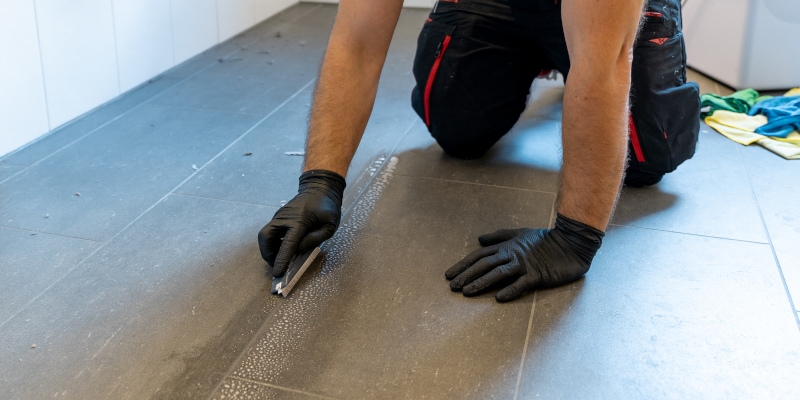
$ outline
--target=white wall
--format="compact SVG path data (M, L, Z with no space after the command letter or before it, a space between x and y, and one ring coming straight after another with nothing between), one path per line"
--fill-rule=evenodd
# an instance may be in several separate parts
M0 53L4 56L0 68L0 156L6 154L216 44L227 39L286 8L299 0L1 0L0 5Z
M404 7L431 8L436 0L404 0ZM329 3L339 3L339 0L299 0L302 2L308 2Z

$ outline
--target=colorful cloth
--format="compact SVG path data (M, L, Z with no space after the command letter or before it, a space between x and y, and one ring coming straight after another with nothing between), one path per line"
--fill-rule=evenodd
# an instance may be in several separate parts
M744 145L748 145L755 143L787 159L800 159L800 134L796 131L787 134L785 138L770 137L759 134L755 132L758 128L767 124L768 120L766 116L760 114L751 116L746 114L723 110L717 110L711 115L706 117L704 121L721 134L732 140Z
M759 114L766 116L768 119L768 123L756 129L755 132L766 136L785 137L795 130L800 130L800 95L795 96L781 96L762 101L752 107L748 114L752 116Z
M753 105L763 100L771 98L771 96L759 96L758 92L753 89L745 89L740 91L736 92L729 96L724 96L708 93L700 95L701 103L701 107L703 112L701 116L705 117L712 114L717 110L723 110L742 113L748 113Z

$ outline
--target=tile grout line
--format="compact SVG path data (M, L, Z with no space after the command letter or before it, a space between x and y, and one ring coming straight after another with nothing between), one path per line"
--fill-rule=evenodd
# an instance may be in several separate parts
M103 241L99 240L67 235L60 234L43 231L37 230L28 229L16 227L8 226L0 224L0 228L4 228L23 231L28 232L33 232L36 234L40 233L49 235L68 238L80 240L89 241L97 243L106 243Z
M37 40L37 48L39 55L39 61L41 72L42 77L43 91L45 103L45 113L47 117L48 133L52 129L51 125L50 116L50 106L48 101L47 90L47 85L45 76L45 72L42 54L42 50L41 41L38 23L38 14L35 1L32 1L33 7Z
M429 177L397 173L398 176L403 176L420 179L433 180L454 183L466 184L470 185L483 186L494 188L517 190L539 193L556 195L558 193L540 190L512 187L480 183L446 179Z
M778 258L765 220L756 194L750 177L749 170L744 162L741 152L738 146L736 148L742 165L745 170L748 183L751 191L751 195L756 204L756 205L768 243L772 253L775 264L784 287L785 293L786 295L798 328L800 330L800 315L795 305L790 292Z
M224 110L212 108L190 107L186 106L182 106L159 104L152 104L155 106L172 108L180 110L207 111L211 111L220 113L224 113L236 115L255 115L249 113L236 111Z
M22 167L26 167L26 168L30 166L30 165L19 164L6 162L7 161L0 161L0 165L17 166Z
M272 388L290 392L306 395L319 398L326 399L335 399L337 398L302 391L272 384L262 382L245 378L237 377L233 376L230 378L253 384Z
M534 291L532 304L527 331L520 363L513 399L517 400L519 395L519 388L520 388L524 365L527 353L528 344L529 344L530 335L532 328L532 323L534 315L538 291Z
M163 201L182 185L196 175L233 145L243 138L285 105L301 93L316 80L313 79L305 85L255 124L204 164L186 178L161 198L131 221L125 226L98 247L74 266L68 270L59 278L20 308L18 311L9 317L0 324L0 330L10 321L20 314L26 308L63 279L65 277L104 247L115 238L124 232L143 216Z
M608 226L624 227L627 228L648 230L661 232L678 234L694 236L714 239L734 241L737 242L757 244L764 245L770 245L766 242L761 242L739 239L729 238L717 236L706 235L694 233L652 228L635 226L631 225L625 225L621 224L609 223Z
M278 205L273 205L263 204L233 200L226 199L213 197L194 195L185 193L173 192L172 195L186 197L198 198L203 199L213 200L227 202L239 204L252 205L264 207L277 208L282 208Z

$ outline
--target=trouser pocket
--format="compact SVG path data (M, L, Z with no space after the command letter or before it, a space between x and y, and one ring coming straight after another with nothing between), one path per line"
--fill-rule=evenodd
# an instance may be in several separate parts
M435 95L435 84L438 73L455 29L454 25L447 24L428 18L419 36L413 69L416 85L412 92L412 105L414 109L430 130L431 124L431 97Z
M645 15L645 24L634 48L631 94L630 141L630 156L629 169L658 174L672 172L683 162L694 155L699 129L699 88L695 82L686 82L686 57L684 40L680 28L680 14L678 0L652 0Z

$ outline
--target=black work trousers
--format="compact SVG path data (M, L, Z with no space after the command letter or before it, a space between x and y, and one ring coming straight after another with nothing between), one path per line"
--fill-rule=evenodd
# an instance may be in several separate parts
M567 80L570 64L561 17L560 0L439 0L420 32L413 71L417 83L412 94L412 106L445 152L453 156L466 159L479 157L512 128L525 108L532 81L544 70L557 69ZM642 28L635 43L632 74L628 182L634 184L653 184L694 154L699 128L699 101L697 84L686 82L686 58L682 34L679 0L650 0L646 8Z

